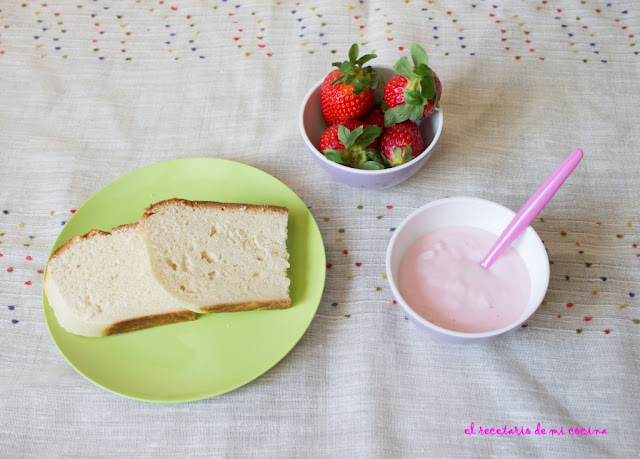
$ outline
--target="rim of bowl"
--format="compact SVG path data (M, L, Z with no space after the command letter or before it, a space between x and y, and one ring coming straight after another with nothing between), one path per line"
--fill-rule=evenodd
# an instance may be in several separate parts
M396 171L411 167L416 162L433 149L441 134L443 127L443 120L442 108L430 116L437 115L441 117L433 138L429 145L417 156L410 161L402 165L378 170L368 170L349 167L329 160L324 156L310 140L306 132L304 124L304 112L310 98L315 91L322 85L323 79L315 84L307 93L304 98L299 113L299 129L304 140L311 152L322 161L332 166L336 166L340 169L348 170L358 175L381 175L390 174ZM393 69L383 66L374 66L374 68L381 69Z
M407 216L395 230L388 245L385 261L388 281L393 294L400 306L412 319L425 327L451 337L471 339L476 339L496 337L519 327L535 313L543 300L548 288L550 273L549 263L545 263L543 267L545 284L538 298L535 298L537 306L521 320L520 319L502 328L485 332L461 332L448 329L437 325L425 319L414 311L404 299L397 288L397 283L390 266L391 252L398 235L408 222L418 214L431 207L445 203L460 201L481 203L494 206L506 210L512 217L517 214L507 207L493 201L480 198L461 196L457 197L445 198L430 202L416 209ZM535 243L548 261L548 256L543 243L536 231L529 225L525 231L531 230Z

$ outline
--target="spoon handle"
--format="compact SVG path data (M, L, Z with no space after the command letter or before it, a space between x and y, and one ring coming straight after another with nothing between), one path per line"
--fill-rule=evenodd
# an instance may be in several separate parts
M545 181L527 201L510 222L481 262L481 265L485 268L489 268L494 261L503 251L507 247L518 237L520 233L526 229L532 221L546 205L572 172L583 157L583 152L576 148Z

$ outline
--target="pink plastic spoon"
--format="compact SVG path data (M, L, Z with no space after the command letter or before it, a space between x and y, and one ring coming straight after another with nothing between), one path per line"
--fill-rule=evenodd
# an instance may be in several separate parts
M481 266L488 269L497 258L529 225L532 221L546 205L562 185L566 179L572 172L583 157L583 152L576 148L546 180L527 201L510 222L481 262Z

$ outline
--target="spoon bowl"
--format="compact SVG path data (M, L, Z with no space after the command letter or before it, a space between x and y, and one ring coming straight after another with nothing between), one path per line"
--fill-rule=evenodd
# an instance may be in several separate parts
M546 250L539 236L532 227L527 227L512 244L525 263L531 283L530 295L523 311L517 319L506 326L491 331L474 333L455 331L441 327L427 320L415 311L401 295L398 286L400 262L411 245L424 234L443 228L465 226L482 229L498 236L502 230L515 216L515 212L497 203L483 199L468 197L454 197L431 202L419 208L409 215L395 230L388 245L386 260L387 277L392 293L403 313L422 330L446 341L457 343L480 343L490 341L519 329L538 308L545 296L549 281L549 262Z

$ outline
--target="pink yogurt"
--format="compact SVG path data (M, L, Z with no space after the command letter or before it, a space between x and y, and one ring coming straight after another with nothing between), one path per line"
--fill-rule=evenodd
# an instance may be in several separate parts
M398 289L407 304L418 314L433 324L458 332L477 333L497 330L513 323L522 315L528 302L531 288L531 280L523 259L513 247L508 247L488 270L484 268L479 263L490 249L497 236L481 229L470 227L448 227L429 232L414 242L408 249L401 259L398 274Z

